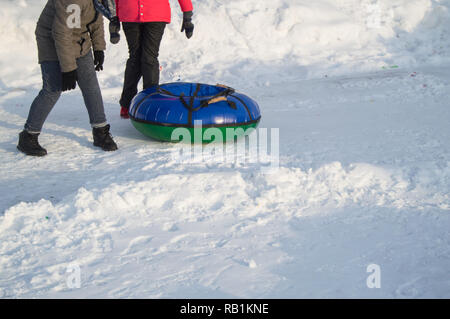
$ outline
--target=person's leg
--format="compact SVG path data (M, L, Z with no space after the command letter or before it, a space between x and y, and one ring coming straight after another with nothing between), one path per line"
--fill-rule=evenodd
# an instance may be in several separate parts
M94 62L92 52L90 52L84 56L77 59L77 82L80 88L89 116L91 127L101 127L107 124L102 96L94 66Z
M41 132L44 123L46 119L61 95L62 83L62 75L59 63L58 61L49 61L41 63L41 68L43 83L43 87L36 98L34 100L30 108L27 120L24 127L27 132L36 134Z
M123 22L123 28L127 41L129 52L129 57L126 64L123 89L120 101L121 106L128 109L133 98L137 93L138 89L137 87L140 79L142 75L141 70L141 33L142 23L131 23Z
M159 74L160 74L158 57L159 53L160 44L163 36L166 23L162 22L151 22L147 23L144 23L144 30L142 36L142 44L141 67L142 72L143 76L144 86L143 84L144 89L159 84Z
M44 123L50 112L61 95L62 81L62 76L60 66L58 61L50 61L41 63L41 67L43 82L43 87L36 98L34 100L30 108L27 120L24 126L24 130L19 135L19 139L17 147L19 150L27 155L36 156L45 156L48 152L38 143L38 137L42 129Z
M106 151L112 151L117 150L117 144L114 142L110 133L110 126L107 122L104 110L104 106L100 88L94 66L94 62L92 52L90 52L77 60L77 66L78 84L82 92L85 104L88 111L94 139L94 145L100 147Z

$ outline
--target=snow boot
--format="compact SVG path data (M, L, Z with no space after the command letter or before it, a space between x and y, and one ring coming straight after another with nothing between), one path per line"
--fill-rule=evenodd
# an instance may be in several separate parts
M19 135L19 143L18 141L17 149L26 154L26 155L35 156L43 156L47 155L47 151L39 145L38 140L39 133L32 134L25 130L23 130Z
M109 124L102 127L94 128L93 127L93 132L94 146L96 146L100 147L105 151L114 151L118 149L118 148L112 137L110 133L110 126Z
M120 114L121 118L126 119L130 118L129 117L129 112L127 108L123 107L121 107Z

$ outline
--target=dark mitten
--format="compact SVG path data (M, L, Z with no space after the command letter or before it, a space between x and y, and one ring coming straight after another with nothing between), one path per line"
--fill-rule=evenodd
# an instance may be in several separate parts
M188 39L192 37L194 29L194 25L192 22L193 11L189 11L183 13L183 21L181 31L182 32L186 31L185 32Z
M62 91L65 91L75 89L77 80L77 71L75 68L75 70L68 72L63 72L62 75Z
M96 71L100 71L103 70L103 65L105 57L103 51L94 51L94 63L95 69Z
M109 24L110 40L111 43L116 44L120 41L120 33L119 33L121 28L120 26L120 22L117 16L111 19Z

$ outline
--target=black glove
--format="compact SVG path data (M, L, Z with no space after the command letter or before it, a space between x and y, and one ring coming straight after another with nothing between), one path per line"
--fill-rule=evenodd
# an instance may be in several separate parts
M183 21L181 31L182 32L186 31L185 32L188 39L192 37L194 29L194 25L192 22L193 11L189 11L183 13Z
M96 71L100 71L103 70L103 65L105 57L103 51L94 51L94 63L95 69Z
M120 41L120 33L119 33L121 28L120 26L120 22L117 16L116 16L111 19L109 24L110 40L111 43L116 44Z
M75 70L68 72L63 72L62 75L62 91L65 91L75 89L76 85L77 77L77 71L75 68Z

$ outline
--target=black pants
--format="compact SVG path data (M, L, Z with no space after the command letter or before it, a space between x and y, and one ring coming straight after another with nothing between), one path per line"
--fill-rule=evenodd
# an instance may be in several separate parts
M149 22L145 23L123 22L123 28L129 48L129 58L127 61L122 95L120 101L121 107L129 108L131 101L138 91L137 87L141 77L143 77L143 88L145 89L151 86L159 84L159 63L158 58L160 45L166 24L165 22Z

